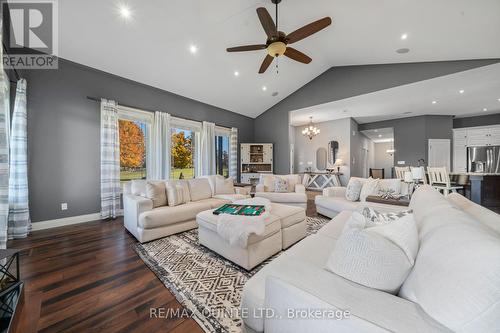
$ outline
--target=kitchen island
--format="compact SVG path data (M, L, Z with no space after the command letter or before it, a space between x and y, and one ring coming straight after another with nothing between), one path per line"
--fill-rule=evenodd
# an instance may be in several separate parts
M500 213L500 174L482 173L468 173L469 178L471 186L471 199L472 201L481 205L498 213Z

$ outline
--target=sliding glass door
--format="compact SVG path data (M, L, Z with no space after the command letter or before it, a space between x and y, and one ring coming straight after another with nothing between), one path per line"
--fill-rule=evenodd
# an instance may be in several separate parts
M229 177L229 141L229 136L218 135L215 139L216 165L216 170L217 174L224 176L225 178Z

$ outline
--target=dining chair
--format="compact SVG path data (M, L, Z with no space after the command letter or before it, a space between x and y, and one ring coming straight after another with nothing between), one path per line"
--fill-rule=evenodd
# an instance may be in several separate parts
M396 177L394 178L403 179L404 179L405 172L410 171L410 167L408 166L404 166L406 167L394 167Z
M463 186L454 184L451 183L449 174L446 167L427 167L427 169L429 180L429 184L436 189L441 192L446 196L451 192L457 192L457 190L463 189Z
M383 168L379 169L374 168L370 168L369 171L369 176L376 179L384 179L385 173L384 175L385 171Z

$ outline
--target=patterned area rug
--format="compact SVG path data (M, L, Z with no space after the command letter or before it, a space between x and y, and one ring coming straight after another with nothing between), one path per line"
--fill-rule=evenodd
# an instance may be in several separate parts
M281 253L277 254L250 271L243 269L208 249L198 244L198 230L192 230L147 243L135 245L135 250L141 258L175 296L180 303L185 307L190 316L194 318L206 332L242 332L242 322L238 311L240 304L243 287L247 280ZM307 235L315 234L329 219L316 217L307 217Z

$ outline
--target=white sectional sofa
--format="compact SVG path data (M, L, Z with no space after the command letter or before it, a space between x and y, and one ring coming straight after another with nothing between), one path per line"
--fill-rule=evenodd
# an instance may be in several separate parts
M307 207L307 196L305 192L305 187L302 183L301 175L292 174L285 175L261 174L259 183L256 187L256 191L255 196L268 199L272 202L292 206L297 206L306 209ZM289 184L287 192L275 192L274 184L275 178L281 178L286 180Z
M363 286L341 277L324 269L330 254L335 248L335 244L352 212L344 210L315 234L304 239L278 257L253 276L245 285L242 300L242 308L249 314L244 319L246 331L271 333L340 332L498 332L500 325L500 216L476 205L471 205L468 200L455 193L446 199L430 186L423 186L416 191L412 198L410 208L414 210L414 218L418 227L419 249L415 264L399 291L396 295ZM347 319L303 319L289 315L289 309L338 310L347 310L350 314ZM273 309L269 316L262 315L262 308Z
M246 188L235 188L233 193L217 194L215 178L223 176L208 176L192 180L158 181L152 181L153 183L164 182L175 182L181 184L185 184L188 189L192 188L191 184L196 184L198 190L195 196L189 192L189 202L175 206L169 206L167 197L167 205L159 207L153 208L153 200L146 197L146 185L148 181L144 180L134 180L125 184L123 190L124 220L124 224L127 230L135 236L141 243L168 236L177 233L196 228L196 215L200 212L218 207L224 204L250 197Z
M346 187L330 187L324 189L322 195L315 196L315 203L317 212L322 215L332 218L342 211L356 211L360 205L365 205L366 203L358 201L353 202L346 199ZM390 188L395 190L395 194L403 194L407 193L407 190L400 179L379 179L380 189L388 189ZM371 204L373 206L383 207L386 209L390 209L395 206ZM365 178L351 177L351 180L356 179L363 183L368 179Z

